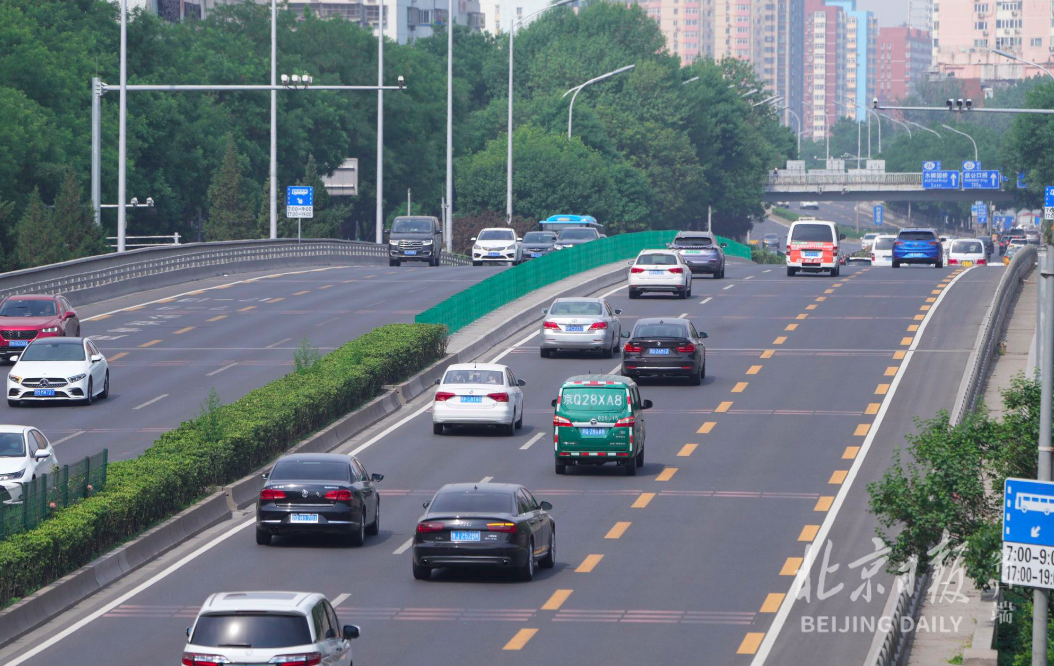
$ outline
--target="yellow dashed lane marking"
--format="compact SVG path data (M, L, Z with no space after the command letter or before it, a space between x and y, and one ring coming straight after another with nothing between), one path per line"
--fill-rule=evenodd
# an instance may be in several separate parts
M270 303L276 303L284 300L284 297L276 297L274 298L269 299L265 302Z
M926 300L927 303L933 303L937 300L936 299L932 297L928 297Z
M128 352L120 352L111 357L109 357L108 361L112 362L124 357L128 355Z
M911 324L907 329L908 332L914 332L918 331L920 325L916 324Z
M684 445L676 455L679 457L687 457L691 455L697 447L698 445L693 443L689 443Z
M800 542L809 542L813 541L819 529L820 525L805 525L801 531L797 540Z
M521 650L538 631L536 628L523 628L516 633L513 638L508 641L502 649L506 651L516 651Z
M797 321L798 320L802 320L806 319L808 315L805 313L803 313L796 316Z
M156 302L160 304L168 303L172 302L176 300L173 296L169 298L162 299L158 301Z
M870 428L870 424L865 423L863 424L858 424L854 432L854 436L866 436Z
M760 356L761 359L765 359L770 358L773 356L775 350L770 349L766 349Z
M787 337L785 336L778 336L773 342L774 345L781 345L786 341Z
M150 347L159 343L163 341L159 339L157 339L144 343L138 346L142 348Z
M303 291L296 292L291 295L295 296L298 296L303 295L309 293L309 290L301 290Z
M628 521L621 521L616 523L607 533L604 538L607 539L619 539L626 531L632 523Z
M894 360L901 360L905 358L906 352L904 351L895 351L893 357Z
M209 322L213 322L221 320L227 317L229 315L219 315L206 320Z
M880 403L869 403L865 411L865 415L872 415L877 414L880 407Z
M832 289L827 289L823 292L826 294L832 294L834 290Z
M727 412L730 407L732 406L733 402L731 401L722 401L719 405L714 411L714 413L723 413Z
M239 309L238 312L246 312L250 310L255 309L256 306L246 306L246 307Z
M817 307L817 305L815 304L810 304L806 306L806 310L815 310Z
M933 290L930 293L936 295L941 293L941 290L937 289Z
M860 447L858 446L847 446L842 456L842 459L855 459L859 451Z
M716 422L705 422L697 431L698 434L708 434L713 428L716 424Z
M656 478L656 481L669 481L675 475L679 468L673 467L665 467Z
M541 608L541 610L550 610L554 611L559 609L562 605L569 597L572 594L573 590L569 589L557 589L545 604Z
M591 572L603 558L603 554L589 554L575 570L576 572L585 573Z
M832 496L820 496L813 510L819 512L824 512L828 511L833 503L834 497Z
M889 377L896 375L898 370L898 366L888 366L883 375Z
M224 285L219 285L215 287L212 288L216 289L225 289L230 287L234 285L228 284L222 284Z
M930 310L931 306L929 305L924 305L920 307L921 312L922 311L926 311Z
M139 305L131 307L125 309L125 311L135 311L140 310L146 307L146 305Z
M179 335L180 335L194 329L196 327L192 326L188 326L188 327L183 328L176 331L172 334Z
M764 638L765 634L761 632L748 632L737 650L737 654L755 654Z
M761 613L776 613L785 596L785 593L769 593L766 598L760 610Z
M205 292L203 291L205 290L198 290L190 292L189 292L185 295L191 295L189 296L195 295L199 295Z
M794 323L790 323L792 324L787 324L785 328L785 331L793 331L797 329L798 325Z
M918 314L914 316L914 320L917 321L922 321L925 317L925 315L919 314Z
M816 302L823 302L826 300L826 296L820 296L815 299Z
M749 383L747 382L738 382L733 388L730 392L737 393L742 393L747 387Z
M838 287L843 286L844 282L833 283L832 287Z
M93 317L92 319L96 321L109 318L113 315L110 314L104 314Z
M762 365L752 365L746 372L747 375L756 375L762 369Z
M804 559L800 557L788 557L781 570L779 575L784 576L795 576Z
M656 493L642 492L638 497L631 506L631 508L645 508L655 496Z
M848 473L846 470L838 470L833 472L830 478L828 483L832 485L839 485L843 482L846 477Z
M875 392L876 395L885 395L888 391L890 384L879 384L876 389Z
M913 341L913 337L903 337L900 343L902 346L906 346L910 345Z

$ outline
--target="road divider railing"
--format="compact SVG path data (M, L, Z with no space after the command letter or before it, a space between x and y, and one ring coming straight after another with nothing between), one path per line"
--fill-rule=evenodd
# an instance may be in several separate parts
M441 326L393 323L373 330L324 356L308 368L279 378L228 405L203 407L201 415L162 435L137 459L109 463L105 489L55 512L36 527L0 541L0 609L67 574L123 542L185 509L213 491L215 487L234 481L260 468L313 432L318 431L382 393L386 385L399 383L445 356L446 339Z
M104 449L100 453L83 459L71 465L57 466L21 485L15 498L7 489L0 490L0 495L4 500L0 505L0 540L36 527L50 515L104 489L106 481L108 450Z

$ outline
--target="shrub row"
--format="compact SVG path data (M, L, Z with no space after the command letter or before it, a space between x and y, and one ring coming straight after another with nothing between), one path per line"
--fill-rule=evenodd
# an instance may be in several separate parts
M385 384L400 382L444 356L447 339L442 325L394 324L375 329L320 358L308 369L287 375L251 392L231 404L210 409L161 436L139 458L110 464L105 491L58 513L38 527L0 542L0 608L80 567L124 541L188 507L218 485L229 483L262 466L309 434L324 427L378 395Z

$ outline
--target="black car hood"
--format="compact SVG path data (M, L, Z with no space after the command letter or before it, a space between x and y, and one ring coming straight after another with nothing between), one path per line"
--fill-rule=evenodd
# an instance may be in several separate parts
M554 243L560 245L565 246L581 244L593 241L598 239L592 238L588 239L573 239L559 240Z
M543 250L552 249L554 245L551 243L546 244L525 244L521 246L527 250Z
M391 233L389 237L392 240L428 240L432 238L433 234L425 232L406 233L402 232L395 233Z

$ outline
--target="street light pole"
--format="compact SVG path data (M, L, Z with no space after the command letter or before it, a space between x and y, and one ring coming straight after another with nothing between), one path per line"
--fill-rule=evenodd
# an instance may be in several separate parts
M789 106L785 106L780 110L786 110L796 119L798 128L797 133L797 147L796 156L800 158L800 148L802 128L801 127L801 121L800 116L793 111Z
M562 98L566 97L569 94L573 93L569 107L568 132L568 137L570 140L572 133L573 108L576 97L581 90L590 85L606 79L623 72L633 69L636 65L629 65L604 74L589 80L565 92Z
M119 142L118 193L117 201L122 202L126 201L126 121L127 107L126 103L127 91L127 0L120 0L120 82L119 105ZM126 250L126 210L123 206L118 209L118 223L117 227L118 241L117 252L121 253Z
M905 128L909 135L909 139L913 137L909 126L905 123L885 114L876 114L902 126Z
M453 0L448 0L448 11L447 30L448 34L447 49L447 95L446 178L446 213L445 236L445 252L452 253L453 190L452 185L452 82L453 77L452 70L454 23L453 18Z
M942 127L957 134L964 136L969 139L973 146L974 154L974 162L978 161L978 154L976 142L974 140L970 135L964 132L958 130L945 124L942 124Z
M269 187L269 217L270 227L269 231L271 239L277 239L277 130L276 126L277 114L277 90L271 90L270 95L270 146ZM276 63L277 49L277 32L276 23L277 13L276 4L277 0L271 0L271 71L270 82L273 87L277 85Z
M378 89L377 106L377 152L376 199L375 242L379 244L383 243L383 229L384 225L383 210L383 90ZM384 6L382 2L378 6L379 11L377 24L378 46L378 87L383 86L383 71L384 37L383 30Z
M96 226L101 226L101 212L100 208L101 202L100 180L101 162L101 97L103 93L101 86L101 79L95 76L92 80L92 126L91 149L91 197L93 208L93 218Z
M942 139L942 136L934 130L930 128L913 121L908 121L910 125L916 126L918 128L931 133Z
M1050 70L1036 63L998 49L991 48L988 50L995 54L1005 58L1023 63L1034 67L1042 71L1053 79L1054 79L1054 74L1052 74Z

